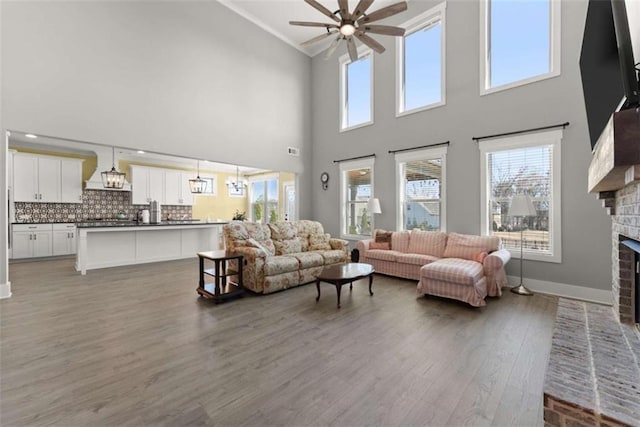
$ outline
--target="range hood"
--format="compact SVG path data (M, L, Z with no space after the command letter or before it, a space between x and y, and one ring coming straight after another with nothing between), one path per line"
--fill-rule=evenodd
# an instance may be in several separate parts
M119 189L111 188L105 188L103 185L101 172L111 170L113 164L118 165L118 161L119 159L117 150L116 149L114 157L112 161L112 148L104 146L91 147L97 156L97 164L96 169L92 176L85 183L85 189L90 190L119 191L131 191L131 184L125 180L123 188Z

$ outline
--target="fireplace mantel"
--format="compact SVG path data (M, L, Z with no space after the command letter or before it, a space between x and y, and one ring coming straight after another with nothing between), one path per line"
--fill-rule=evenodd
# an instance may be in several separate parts
M640 108L619 111L613 114L597 142L589 169L588 182L588 192L607 193L617 191L633 181L640 179ZM606 199L611 197L600 197Z

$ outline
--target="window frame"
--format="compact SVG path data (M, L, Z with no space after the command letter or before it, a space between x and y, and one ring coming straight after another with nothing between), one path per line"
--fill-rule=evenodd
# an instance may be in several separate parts
M405 36L396 38L396 106L395 113L396 117L400 117L428 110L446 105L446 6L446 2L442 2L417 16L407 21L400 25L406 29ZM409 35L426 28L440 21L441 28L441 101L408 110L404 110L405 93L405 74L404 70L405 56L405 38Z
M396 182L396 230L404 230L405 221L404 214L404 201L403 197L405 190L404 185L404 177L401 165L410 161L441 159L440 200L440 232L446 232L447 228L447 217L446 202L447 198L446 181L446 174L447 168L446 164L447 152L447 146L429 148L403 153L397 153L395 156Z
M347 161L340 162L339 166L340 186L340 232L341 238L349 240L361 240L370 238L371 234L367 235L361 234L349 234L347 231L347 206L348 198L347 194L348 180L346 179L349 171L354 170L369 168L371 177L371 192L369 200L375 197L374 167L375 161L375 156L370 158ZM375 230L375 215L371 213L371 231Z
M278 174L270 174L260 175L256 177L247 179L247 187L245 193L246 193L249 216L248 217L252 222L257 222L253 216L253 212L252 199L254 190L251 185L257 182L263 182L265 187L265 199L262 204L263 208L263 217L259 222L263 224L269 224L268 218L269 214L267 209L268 205L269 196L267 182L274 180L276 181L276 192L277 190L276 203L277 207L276 212L280 214L280 180Z
M481 175L480 179L481 191L481 235L492 236L492 228L489 224L491 208L489 198L491 183L487 181L488 175L488 154L493 152L540 146L552 146L551 173L551 188L552 194L550 198L549 231L550 236L551 254L534 253L524 249L522 259L558 263L562 262L562 234L561 161L561 143L563 136L562 129L544 131L479 141L479 147L481 156ZM520 250L510 250L512 258L520 259Z
M347 81L347 66L353 62L347 53L339 57L339 117L338 124L339 132L345 132L374 124L374 58L373 51L366 46L362 45L358 48L358 61L366 57L370 57L370 120L353 126L345 126L348 122L348 99L347 92L348 88Z
M556 77L561 74L561 0L549 0L550 8L550 23L549 28L550 52L549 56L550 64L550 72L507 83L499 86L491 87L490 82L491 71L490 66L491 61L490 42L490 4L492 0L479 0L480 14L480 56L480 96L511 89L529 84Z

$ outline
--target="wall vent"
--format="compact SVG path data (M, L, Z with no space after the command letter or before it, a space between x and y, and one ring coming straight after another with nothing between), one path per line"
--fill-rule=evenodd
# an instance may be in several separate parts
M295 147L288 147L287 149L287 153L290 155L295 156L299 156L300 154L300 149Z

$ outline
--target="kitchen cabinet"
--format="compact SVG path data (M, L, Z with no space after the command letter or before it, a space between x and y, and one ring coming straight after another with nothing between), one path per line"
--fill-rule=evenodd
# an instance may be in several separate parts
M189 173L177 170L132 165L130 168L130 173L132 184L132 204L147 204L153 200L157 200L162 205L193 205L193 197L190 191L188 181L193 173Z
M169 205L193 205L193 196L190 190L189 183L189 179L193 178L192 174L179 171L167 170L165 172L165 189L164 204Z
M65 203L82 203L82 160L72 159L60 159L60 202Z
M52 252L54 256L63 255L75 254L77 250L76 248L77 236L76 228L75 224L53 224L52 229Z
M71 203L81 203L82 185L82 159L65 159L48 156L42 156L23 153L15 153L13 157L13 173L14 201L21 202L29 202L52 203L58 202Z
M132 204L147 204L153 200L157 200L160 204L164 204L165 173L164 169L131 165L130 169L132 189Z
M13 259L50 256L53 254L52 233L52 224L13 224L12 241L12 255Z

